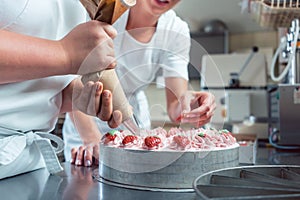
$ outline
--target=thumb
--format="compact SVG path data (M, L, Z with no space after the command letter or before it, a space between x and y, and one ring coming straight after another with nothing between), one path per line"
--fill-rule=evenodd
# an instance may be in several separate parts
M105 23L101 24L104 26L102 26L104 30L109 37L114 38L116 37L117 33L116 29L111 25Z
M183 113L186 113L191 111L191 100L193 99L193 95L189 92L186 93L180 97L180 101L181 109Z

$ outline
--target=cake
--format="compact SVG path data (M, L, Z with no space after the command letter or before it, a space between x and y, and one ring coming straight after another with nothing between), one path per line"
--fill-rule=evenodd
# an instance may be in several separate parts
M182 189L192 189L192 183L195 178L204 173L213 170L229 167L234 167L238 165L238 144L230 132L226 130L206 129L202 128L185 130L180 128L171 128L168 132L160 127L152 130L141 130L140 135L132 135L128 130L120 131L114 130L104 135L100 144L99 172L99 176L103 179L109 182L116 183L124 187L128 186L147 189L177 190Z

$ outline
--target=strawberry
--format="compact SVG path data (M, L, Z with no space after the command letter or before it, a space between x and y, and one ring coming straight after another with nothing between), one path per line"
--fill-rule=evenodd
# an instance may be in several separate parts
M177 135L179 136L174 136L173 140L181 147L184 148L188 145L190 144L190 140L185 136Z
M117 134L116 134L118 131L113 130L109 132L104 135L104 136L106 143L112 141L114 141L117 136Z
M159 145L161 143L161 139L159 137L155 136L147 136L144 141L146 146L150 148L152 148Z
M122 142L123 145L126 145L130 143L134 143L135 140L137 140L137 137L133 135L128 135L126 136L125 136Z
M115 139L117 135L112 135L108 133L106 134L105 135L106 139L110 141L114 141L114 139Z

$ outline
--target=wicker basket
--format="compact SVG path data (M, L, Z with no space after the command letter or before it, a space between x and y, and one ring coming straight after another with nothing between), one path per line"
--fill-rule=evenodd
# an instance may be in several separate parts
M300 16L300 0L252 0L251 3L251 12L255 19L261 26L266 27L278 28L279 27L289 27L293 19L298 18L299 20Z

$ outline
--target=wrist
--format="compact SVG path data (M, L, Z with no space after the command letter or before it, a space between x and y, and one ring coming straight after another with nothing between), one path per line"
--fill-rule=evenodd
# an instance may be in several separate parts
M88 137L86 137L82 139L84 145L87 146L91 145L95 146L93 145L100 143L101 139L101 134L99 133L95 134L94 133L92 137L91 135Z
M71 57L67 47L63 40L58 40L57 43L58 52L60 52L60 57L62 65L61 70L62 75L73 74L77 74L77 69L76 71L74 66L73 68L73 65Z

